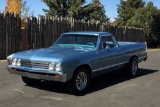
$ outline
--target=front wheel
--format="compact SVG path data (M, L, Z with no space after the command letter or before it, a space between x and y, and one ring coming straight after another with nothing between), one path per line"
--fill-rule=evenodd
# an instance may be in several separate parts
M88 87L90 79L90 76L87 69L83 68L80 68L76 70L72 78L72 80L68 81L66 84L67 87L69 92L71 92L73 94L80 94L86 91Z
M133 57L129 62L127 66L127 71L130 76L133 77L137 76L138 66L138 62L136 57Z

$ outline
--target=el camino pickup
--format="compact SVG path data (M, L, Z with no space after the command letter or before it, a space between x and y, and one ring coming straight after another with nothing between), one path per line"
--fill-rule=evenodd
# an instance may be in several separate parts
M21 52L15 53L7 57L8 63L7 68L10 73L13 74L21 75L22 79L24 83L31 86L35 85L39 83L43 80L54 81L65 82L68 89L74 94L78 94L86 91L89 85L90 81L92 77L119 69L124 68L130 76L134 77L137 75L138 67L138 62L146 61L147 57L147 47L144 43L134 42L117 42L113 35L107 32L71 32L67 33L63 33L55 43L51 47L47 48L29 50Z

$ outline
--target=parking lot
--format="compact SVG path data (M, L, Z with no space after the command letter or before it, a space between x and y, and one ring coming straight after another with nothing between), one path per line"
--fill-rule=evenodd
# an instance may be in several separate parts
M97 77L92 79L90 85L89 90L86 94L79 96L69 94L64 84L56 82L50 82L44 81L39 85L35 87L26 86L22 81L20 76L16 75L9 74L5 67L7 64L5 60L0 62L0 107L99 107L154 107L160 107L160 50L155 51L148 51L148 57L147 61L139 64L139 72L138 77L134 78L130 78L121 71L108 74Z

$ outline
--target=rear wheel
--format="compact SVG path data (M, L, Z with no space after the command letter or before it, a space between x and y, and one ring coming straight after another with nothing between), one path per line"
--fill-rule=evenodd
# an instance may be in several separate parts
M68 91L72 93L73 94L80 94L86 91L88 87L90 79L90 76L87 70L88 69L82 68L80 68L76 70L73 76L72 80L68 81L66 84Z
M127 66L127 71L130 76L133 77L137 76L138 66L138 62L136 57L133 57L129 62Z
M22 80L26 85L33 86L37 85L42 81L40 80L34 79L22 76L21 75Z

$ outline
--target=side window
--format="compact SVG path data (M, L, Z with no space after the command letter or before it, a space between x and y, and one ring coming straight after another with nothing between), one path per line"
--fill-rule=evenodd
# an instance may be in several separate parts
M116 44L113 40L111 36L102 36L101 38L102 46L104 49L113 48L117 45Z

